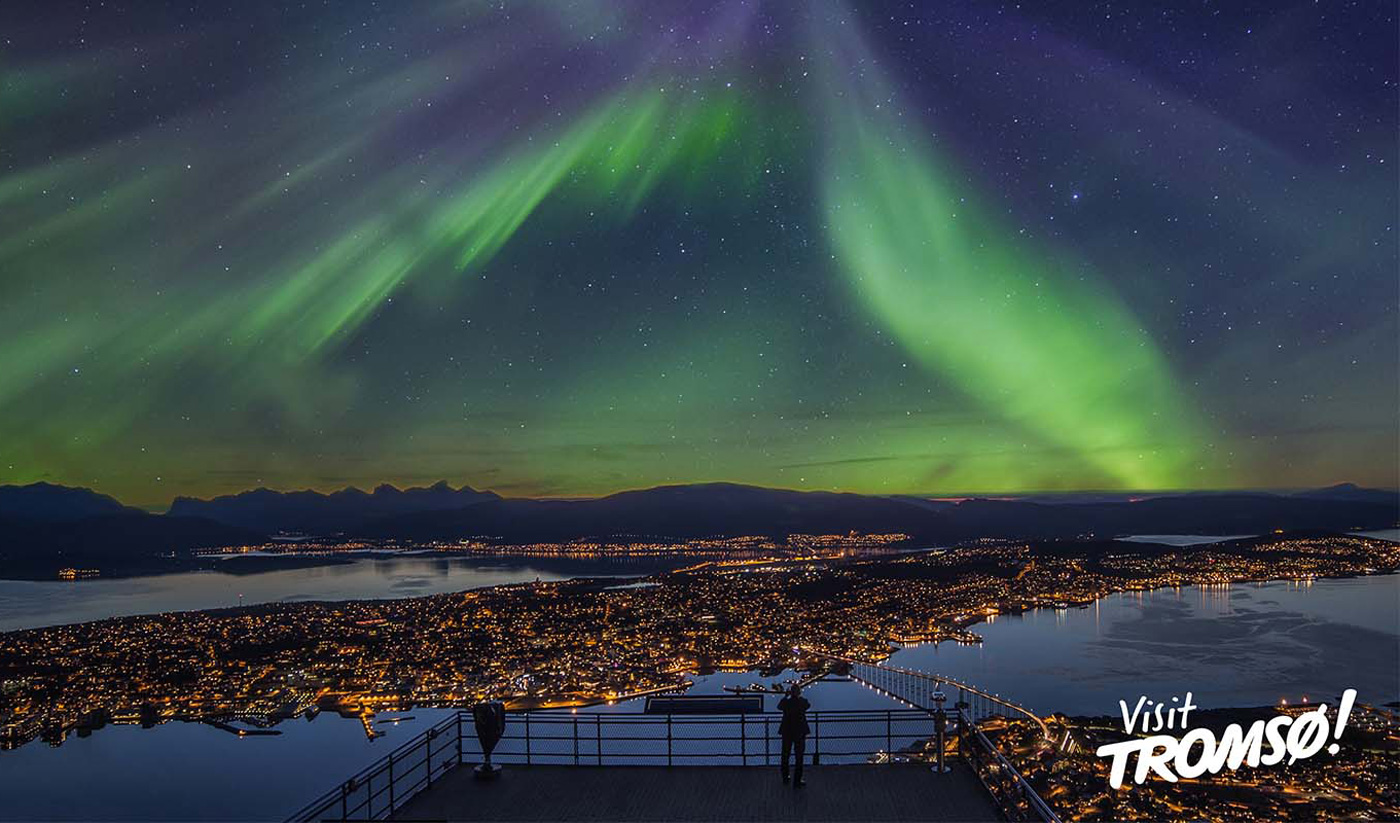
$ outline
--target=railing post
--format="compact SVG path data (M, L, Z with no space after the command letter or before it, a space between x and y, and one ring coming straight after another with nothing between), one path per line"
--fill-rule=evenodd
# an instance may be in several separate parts
M578 717L574 713L572 726L573 742L573 755L574 765L579 765L579 746L578 723Z
M741 731L740 737L741 743L741 764L747 767L746 734L746 714L739 714Z
M814 742L812 758L812 766L820 765L820 727L821 713L817 712L813 714L813 738Z
M347 782L341 784L341 800L342 812L341 819L344 820L348 819L348 811L347 798L350 784L348 780Z
M431 727L424 735L425 757L425 763L426 785L430 787L432 782L431 744L433 736Z
M463 746L462 711L458 711L456 717L456 735L457 763L458 767L462 765L464 755Z
M525 752L527 765L530 765L532 761L530 723L530 712L523 712L525 720Z
M597 765L602 765L601 748L601 713L595 713L595 737L597 761Z
M771 718L765 715L764 720L764 763L766 767L772 764L771 757L771 747L770 743L771 737L771 728L770 726Z
M392 751L388 757L388 769L389 783L388 787L389 797L389 812L391 816L394 811L396 805L395 792L395 785L394 762Z
M937 757L936 772L940 774L946 773L949 769L945 767L945 755L946 745L945 741L946 725L946 716L940 708L940 712L935 718L935 726L937 745Z
M886 710L886 743L887 763L892 761L892 716L890 710Z
M672 714L668 713L666 716L667 720L666 724L667 734L667 765L669 768L672 764Z

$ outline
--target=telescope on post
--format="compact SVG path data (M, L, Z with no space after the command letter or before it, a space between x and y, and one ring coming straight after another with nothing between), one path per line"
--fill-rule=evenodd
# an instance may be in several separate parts
M937 761L933 769L936 773L949 773L952 769L945 764L945 737L947 725L947 715L945 707L946 695L940 688L932 692L932 699L936 707L933 719L936 734L937 756Z
M500 766L491 763L491 753L504 734L505 726L505 711L503 703L499 701L486 701L475 705L472 710L475 729L483 754L483 762L474 769L476 779L493 779L499 776L501 770Z

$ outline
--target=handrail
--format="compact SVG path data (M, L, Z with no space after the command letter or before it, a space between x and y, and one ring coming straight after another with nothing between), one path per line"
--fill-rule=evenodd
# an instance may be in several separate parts
M1060 817L1029 784L1025 778L991 742L977 725L971 722L961 708L958 712L962 722L962 728L968 730L967 734L983 752L991 757L996 764L1011 780L1019 795L1043 823L1061 823ZM983 785L996 801L1004 814L1011 819L1020 819L1008 805L1001 795L987 780L982 770L973 762L974 769ZM969 754L963 751L965 757Z
M509 713L513 717L491 758L495 762L613 765L624 767L635 763L663 765L699 758L709 762L775 765L778 757L776 716L773 712L732 715L683 715L612 712L579 713L552 709ZM393 815L408 800L450 770L461 765L465 756L478 752L471 713L459 710L298 810L288 821L384 819ZM899 762L895 747L908 748L933 737L933 716L921 709L848 710L809 711L812 732L807 753L815 766L822 759L864 758L864 762ZM666 744L663 751L628 750L631 744ZM708 727L731 729L727 734L690 734ZM654 734L638 733L648 727Z
M427 783L431 783L431 742L455 729L456 748L460 759L460 742L464 712L458 711L393 750L387 755L371 763L334 788L304 806L289 817L287 821L309 821L326 819L324 814L338 803L344 803L347 796L361 786L369 786L366 804L371 806L374 798L380 796L385 789L375 792L372 788L372 778L388 770L389 780L387 790L390 794L385 815L390 815L422 786L416 785L414 791L404 792L395 798L394 764L402 761L419 748L423 748L426 756L424 761ZM443 772L450 767L449 760L442 759L440 768ZM348 809L344 809L340 819L349 818ZM437 751L440 755L444 749L440 746Z
M700 715L651 714L643 712L593 712L578 714L575 710L545 709L510 713L520 721L509 725L492 756L495 762L624 765L637 761L674 765L678 759L702 758L709 763L736 758L742 765L775 763L774 714ZM825 740L828 758L866 757L866 762L897 762L895 743L906 749L934 738L935 706L929 705L937 687L947 684L1023 715L1037 723L1048 739L1046 722L1024 707L956 680L942 676L830 655L817 655L852 665L853 677L912 706L908 709L865 710L843 709L808 712L812 729L809 750L814 765L819 764ZM385 819L444 773L462 764L469 745L475 754L477 742L463 727L475 727L470 711L457 711L296 812L288 821ZM970 744L958 747L1004 815L1017 821L1029 813L1045 823L1061 823L1058 816L984 734L966 702L951 706ZM738 729L738 734L688 734L689 730L719 725ZM630 744L665 743L664 751L625 750ZM849 724L874 723L879 729L843 735ZM861 740L885 743L883 747L850 749L842 743ZM919 681L897 694L891 679L908 677ZM894 730L895 722L929 725L914 732ZM857 666L873 670L877 685L856 672ZM703 751L677 751L677 746L702 746ZM654 734L632 734L633 728L650 728Z
M460 712L441 721L393 750L387 755L373 762L348 778L346 783L362 783L367 776L377 771L381 764L386 764L397 757L401 759L408 752L416 746L422 745L423 741L434 731L440 733L458 722ZM302 811L316 804L316 800L306 806ZM327 796L340 790L338 786L337 789L327 792ZM299 819L300 810L291 819Z

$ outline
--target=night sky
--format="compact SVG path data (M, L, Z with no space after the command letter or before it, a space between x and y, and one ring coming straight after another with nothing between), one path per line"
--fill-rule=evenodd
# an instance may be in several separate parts
M531 0L319 3L11 2L0 5L0 482L48 481L93 487L139 505L244 489L466 483L512 495L586 495L664 483L723 480L797 488L949 494L1045 490L1305 487L1345 481L1396 486L1400 384L1397 276L1397 34L1394 2L852 2L848 0Z

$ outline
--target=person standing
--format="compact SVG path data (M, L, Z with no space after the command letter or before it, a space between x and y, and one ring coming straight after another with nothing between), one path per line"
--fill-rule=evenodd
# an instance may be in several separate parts
M794 684L778 703L778 708L782 713L782 719L780 723L781 747L781 774L784 784L790 781L789 762L790 755L795 754L796 761L795 774L795 786L800 787L805 785L803 774L803 762L805 758L805 740L810 731L806 715L810 705L809 701L802 697L800 685Z

